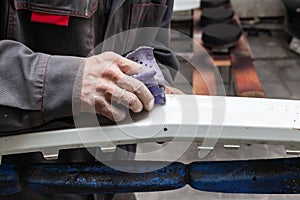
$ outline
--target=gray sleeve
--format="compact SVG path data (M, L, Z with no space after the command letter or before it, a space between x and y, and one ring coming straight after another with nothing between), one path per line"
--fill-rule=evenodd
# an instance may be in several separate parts
M75 79L79 69L84 63L84 59L78 57L62 56L53 56L41 53L35 53L21 43L8 40L4 40L0 42L0 134L7 134L11 132L23 130L42 126L46 123L59 118L72 116L72 96Z

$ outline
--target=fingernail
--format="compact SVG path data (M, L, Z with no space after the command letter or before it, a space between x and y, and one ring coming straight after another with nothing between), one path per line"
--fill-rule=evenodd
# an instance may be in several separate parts
M153 109L154 107L154 97L149 103L147 107L149 108L147 110L149 111Z
M136 113L138 113L142 111L143 109L142 103L141 105L140 105L136 108L135 108L133 112Z
M118 112L120 113L116 113L114 116L114 120L117 122L124 120L126 117L126 113L124 112Z

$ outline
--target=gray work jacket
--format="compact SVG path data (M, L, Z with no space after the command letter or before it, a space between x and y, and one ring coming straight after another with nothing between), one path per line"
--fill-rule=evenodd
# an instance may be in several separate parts
M84 65L83 58L90 55L91 51L100 43L107 38L126 30L143 27L159 27L168 28L172 14L173 0L1 0L0 5L0 113L0 136L37 131L43 129L49 129L68 128L73 126L72 109L72 93L76 77ZM172 53L166 48L167 44L163 41L156 40L157 44L164 47L155 49L155 57L161 64L177 69L178 64ZM88 162L94 159L85 149L60 152L60 162ZM49 15L69 16L68 26L59 26L54 24L42 23L32 21L33 13L41 13ZM3 163L17 163L24 165L36 162L45 162L39 153L28 155L19 155L4 157ZM24 192L7 199L29 198L33 199L35 194L39 200L40 195L36 193L32 194ZM134 146L128 150L134 151ZM69 199L76 199L73 195Z
M49 129L56 128L66 128L72 123L72 99L72 94L75 78L79 70L84 64L82 57L88 56L97 45L107 38L126 30L143 27L159 27L168 28L172 12L173 0L29 0L2 0L0 20L2 36L0 43L0 134L5 135L38 130L45 127ZM51 24L32 22L32 13L41 13L49 15L60 15L69 16L68 27ZM155 50L155 55L159 63L176 68L178 67L177 61L168 50ZM165 45L165 40L158 44Z

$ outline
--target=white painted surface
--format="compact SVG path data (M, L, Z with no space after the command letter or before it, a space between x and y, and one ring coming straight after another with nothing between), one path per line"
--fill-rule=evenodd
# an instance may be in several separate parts
M167 95L167 103L163 106L157 106L149 114L145 113L136 115L133 118L134 122L129 123L125 122L117 126L109 126L94 128L86 128L65 130L33 133L4 137L0 137L0 155L41 151L46 158L55 158L59 149L99 146L105 149L113 149L114 145L162 141L185 141L194 139L200 142L205 138L211 138L228 145L249 143L266 144L282 144L290 147L288 149L300 149L300 101L294 100L284 100L253 98L225 97L198 96L190 95ZM219 133L207 134L207 129L218 130L223 130Z
M200 6L200 0L174 0L174 6L173 10L176 11L180 11L191 10L197 8L201 7Z

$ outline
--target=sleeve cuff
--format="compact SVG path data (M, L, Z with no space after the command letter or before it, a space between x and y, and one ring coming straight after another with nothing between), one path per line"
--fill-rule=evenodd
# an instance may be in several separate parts
M43 77L43 85L41 94L42 102L42 106L41 110L43 118L43 122L46 123L59 118L65 117L69 117L73 115L72 103L75 103L74 107L79 109L80 103L80 97L82 74L85 62L84 58L75 57L67 56L50 56L46 60L44 72Z

